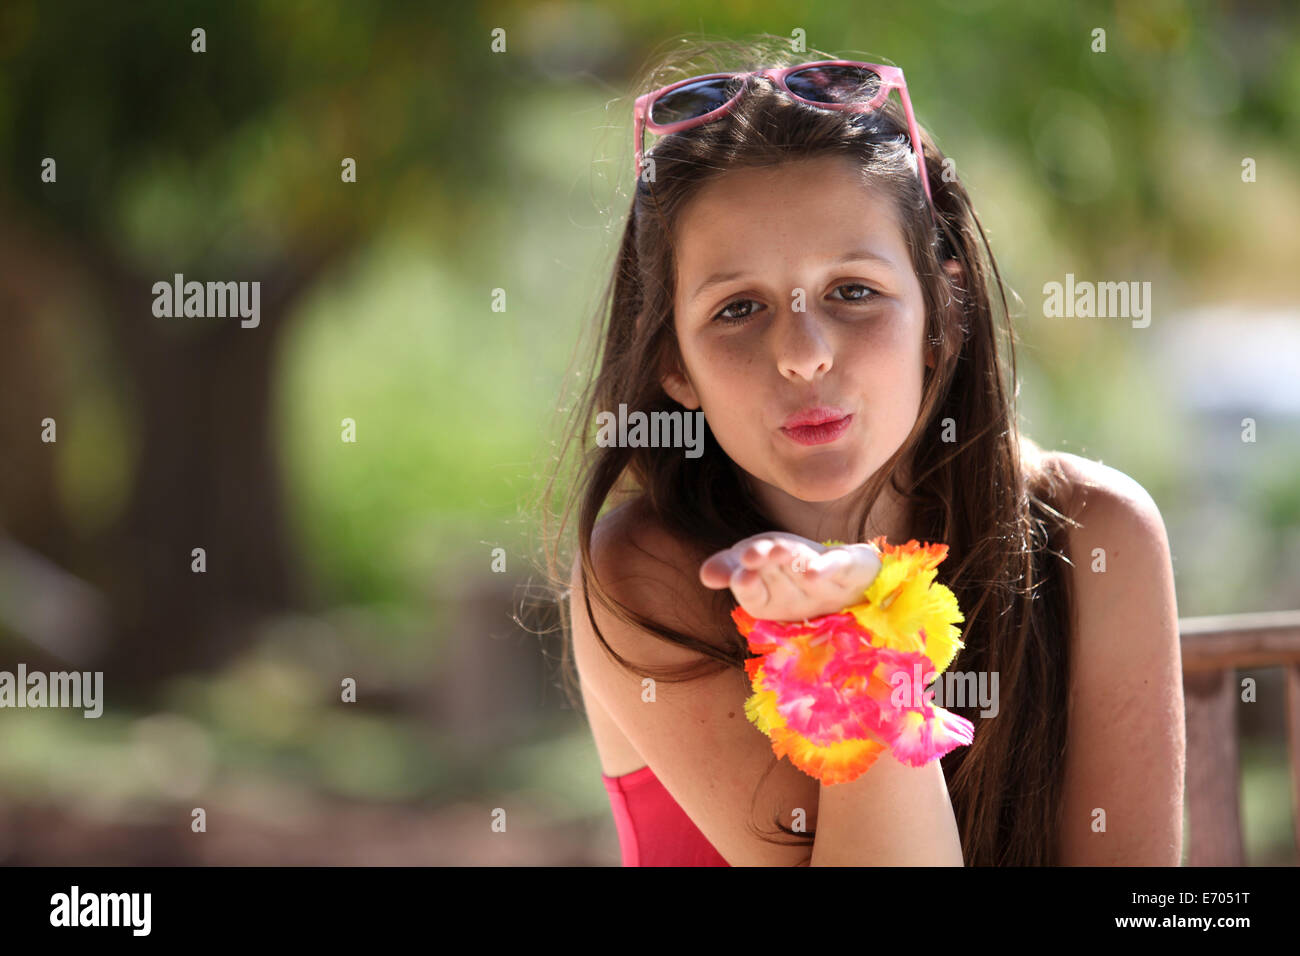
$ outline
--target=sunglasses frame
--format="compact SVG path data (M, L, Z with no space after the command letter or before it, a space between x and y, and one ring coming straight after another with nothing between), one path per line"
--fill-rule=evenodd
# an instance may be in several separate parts
M765 69L748 72L741 71L706 74L680 80L637 98L634 105L634 179L642 173L644 136L646 130L661 135L683 131L709 122L727 113L748 87L752 77L766 77L793 99L821 108L866 113L876 110L886 101L890 92L897 89L903 106L918 174L933 216L937 219L917 126L902 69L891 66L844 60L823 60L786 67ZM858 103L831 103L806 99L791 91L786 82L787 76L807 69L826 66L850 66L870 69L880 77L881 87L870 101ZM658 124L651 119L651 107L660 97L681 87L706 80L742 78L742 85L727 102L705 114L668 124Z

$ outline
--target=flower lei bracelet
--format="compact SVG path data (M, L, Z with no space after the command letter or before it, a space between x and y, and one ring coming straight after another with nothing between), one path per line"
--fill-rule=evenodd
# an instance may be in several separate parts
M947 557L948 545L911 542L891 547L882 535L869 542L880 552L882 567L861 601L838 612L803 621L783 622L755 618L737 606L731 616L754 656L744 663L754 693L745 703L746 717L771 739L774 753L824 784L850 782L865 772L886 749L901 762L918 768L973 740L972 722L932 704L933 691L920 688L923 677L944 672L963 645L956 623L965 621L952 590L934 582L937 565Z

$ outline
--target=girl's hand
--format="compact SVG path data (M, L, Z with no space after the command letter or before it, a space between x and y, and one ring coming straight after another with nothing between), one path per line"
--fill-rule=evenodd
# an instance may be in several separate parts
M730 548L710 556L700 567L700 581L711 589L730 588L741 607L755 618L783 621L799 621L839 611L846 606L858 602L881 568L879 553L870 543L828 547L797 535L783 532L772 532L746 538Z

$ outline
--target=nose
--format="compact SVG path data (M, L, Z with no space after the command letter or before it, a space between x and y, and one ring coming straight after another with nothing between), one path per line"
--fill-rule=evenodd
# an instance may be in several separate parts
M783 314L777 341L777 359L780 373L787 378L811 381L826 374L832 368L833 356L832 342L822 318L813 308L805 311L788 310Z

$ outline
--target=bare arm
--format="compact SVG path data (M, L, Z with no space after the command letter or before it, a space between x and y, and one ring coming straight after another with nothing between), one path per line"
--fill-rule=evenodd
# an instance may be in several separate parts
M820 787L818 823L811 862L811 866L963 866L960 838L943 771L937 760L915 769L899 762L886 752L863 774L852 782Z
M1169 545L1159 510L1143 488L1120 471L1066 454L1061 458L1091 484L1075 516L1084 526L1071 533L1069 551L1074 568L1076 622L1072 634L1069 733L1061 824L1061 864L1091 866L1178 866L1181 858L1185 746L1185 722L1177 610Z

